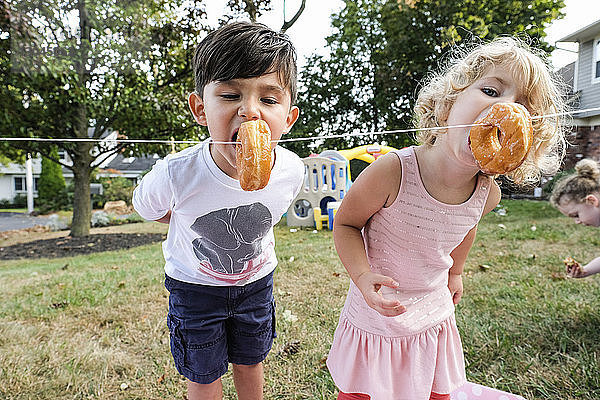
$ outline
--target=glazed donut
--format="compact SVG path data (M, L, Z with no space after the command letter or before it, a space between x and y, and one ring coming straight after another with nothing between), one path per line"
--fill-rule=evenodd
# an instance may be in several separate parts
M533 129L530 114L524 106L516 103L495 103L486 116L476 121L475 124L485 124L481 126L473 126L470 131L469 138L469 144L474 157L481 171L487 174L504 174L517 168L524 162L532 143Z
M264 188L268 183L270 176L272 164L271 132L266 122L261 120L242 122L238 131L237 140L239 144L236 147L236 163L240 184L243 190L248 191L258 190Z

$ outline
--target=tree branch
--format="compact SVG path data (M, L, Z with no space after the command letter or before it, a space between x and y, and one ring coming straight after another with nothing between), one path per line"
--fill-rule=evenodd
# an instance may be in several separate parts
M284 34L297 20L304 10L306 4L306 0L302 0L302 2L299 9L291 20L287 21L284 21L284 22L280 30Z

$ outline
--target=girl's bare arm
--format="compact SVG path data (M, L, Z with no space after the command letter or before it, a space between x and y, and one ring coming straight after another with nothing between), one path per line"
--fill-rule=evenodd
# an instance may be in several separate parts
M377 274L372 272L368 261L361 231L373 214L383 207L391 204L397 195L401 174L400 162L396 154L389 154L380 158L363 171L353 184L345 197L334 219L334 241L339 257L350 276L365 298L366 302L373 308L384 315L390 316L399 314L405 310L397 301L386 300L377 292L382 285L393 287L398 285L392 278Z

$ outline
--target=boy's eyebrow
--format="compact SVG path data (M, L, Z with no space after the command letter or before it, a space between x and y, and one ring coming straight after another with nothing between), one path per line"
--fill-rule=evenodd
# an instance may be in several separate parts
M285 92L284 88L278 85L266 85L262 88L265 89L267 91L274 91Z
M261 86L261 89L267 91L272 91L285 92L285 90L282 86L278 85L266 84ZM217 86L224 85L236 86L237 87L242 86L238 79L231 79L233 80L223 81L217 81L216 84Z

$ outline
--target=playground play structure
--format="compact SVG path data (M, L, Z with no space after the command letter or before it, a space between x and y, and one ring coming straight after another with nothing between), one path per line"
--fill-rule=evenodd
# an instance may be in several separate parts
M392 147L373 144L345 150L326 150L318 154L303 159L305 171L304 183L300 192L291 205L287 212L287 226L293 226L314 227L318 230L322 229L324 224L332 230L334 217L341 201L352 184L350 169L350 161L356 159L371 163L380 156L394 150Z

